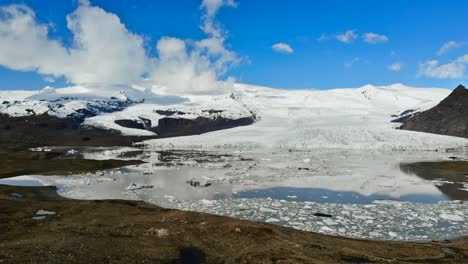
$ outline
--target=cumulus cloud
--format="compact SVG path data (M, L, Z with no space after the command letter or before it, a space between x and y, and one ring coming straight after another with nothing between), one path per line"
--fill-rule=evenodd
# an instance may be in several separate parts
M151 83L156 89L162 90L172 94L181 94L192 93L197 94L220 93L224 92L233 85L234 80L230 77L225 81L218 81L225 74L230 67L241 62L236 53L226 48L226 34L215 20L215 16L222 6L235 7L236 2L228 0L204 0L200 7L204 11L201 29L207 34L207 38L197 41L185 41L177 38L169 37L164 37L157 43L157 49L159 56L155 61L154 69L147 81Z
M289 44L283 43L277 43L272 46L272 49L277 52L291 54L295 51L293 49Z
M344 43L350 43L357 39L358 35L356 34L356 30L348 30L344 33L340 34L339 33L336 37L338 40Z
M464 44L454 41L449 41L445 43L444 43L438 51L437 54L439 56L441 56L451 50L459 47L463 45Z
M398 72L402 69L403 65L401 63L397 62L396 62L394 63L393 63L387 67L388 69L388 70L396 72Z
M200 8L205 10L206 14L205 15L212 18L214 17L221 7L225 6L236 7L237 3L233 0L203 0L202 4L201 4Z
M466 64L468 64L468 54L466 54L449 63L444 64L440 64L439 60L430 60L420 64L419 67L419 75L428 77L432 78L445 79L451 79L462 78L465 74Z
M378 34L370 32L362 35L363 40L368 43L371 44L375 44L388 42L389 38L385 35Z
M126 84L138 81L145 70L147 61L142 38L128 31L117 16L109 13L98 7L91 6L89 2L82 0L77 10L67 16L67 26L73 35L73 45L67 49L62 43L49 38L49 26L38 22L34 11L25 5L11 5L0 8L0 34L3 38L0 42L0 65L16 70L29 71L36 71L43 74L55 77L63 76L71 82L78 84L91 84L95 83L108 84Z
M144 47L143 37L129 31L117 16L91 4L90 0L79 0L77 9L66 17L67 25L73 37L73 43L67 47L62 43L49 37L50 25L38 23L34 10L25 5L12 5L0 7L0 65L11 69L25 71L35 71L43 75L49 81L62 76L72 83L82 85L131 85L135 84L155 87L168 93L180 94L189 93L215 93L223 91L234 81L228 77L226 81L219 81L226 73L228 69L240 61L236 53L226 48L226 34L214 18L223 6L237 6L233 0L204 0L200 7L203 11L201 28L207 37L200 40L185 40L169 37L165 37L159 40L156 46L158 53L157 58L150 58ZM143 82L143 76L147 77Z

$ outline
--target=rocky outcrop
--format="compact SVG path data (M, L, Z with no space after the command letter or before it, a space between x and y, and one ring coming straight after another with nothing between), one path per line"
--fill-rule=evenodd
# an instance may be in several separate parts
M10 149L21 149L44 146L126 146L130 145L134 142L146 139L143 137L137 137L123 136L117 131L92 127L82 126L82 117L72 117L60 118L46 114L26 116L14 117L4 114L0 114L0 152Z
M445 135L455 136L468 138L468 90L460 84L450 95L433 108L413 116L404 122L400 129L424 132Z
M136 129L149 129L151 126L151 120L146 119L142 118L140 118L136 120L126 119L116 120L115 123L123 127L131 128Z
M215 118L198 117L194 119L175 118L167 117L158 120L158 126L152 129L152 131L156 132L159 137L172 137L177 136L196 135L218 130L226 129L241 126L245 126L253 124L256 120L252 117L247 117L236 119L231 119L219 116Z
M251 125L255 121L254 117L245 117L236 119L232 119L220 116L200 117L189 119L177 117L167 116L159 120L157 126L152 127L151 120L140 118L136 120L128 119L124 119L116 120L115 123L123 127L153 131L158 135L150 136L128 136L122 135L120 131L109 129L105 129L92 126L83 125L84 120L82 116L75 115L62 118L44 113L46 114L14 117L6 114L0 114L0 153L5 149L21 149L44 146L128 146L136 142L151 138L172 137L179 136L196 135L208 132L242 126Z

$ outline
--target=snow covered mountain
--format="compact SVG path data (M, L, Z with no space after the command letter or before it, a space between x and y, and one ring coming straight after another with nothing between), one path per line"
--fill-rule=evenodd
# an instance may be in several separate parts
M397 124L391 123L392 119L406 110L423 111L436 105L450 93L449 89L425 88L413 88L398 84L387 86L376 86L368 85L354 89L350 88L327 90L284 90L241 84L236 84L231 94L211 96L197 95L178 96L160 95L138 87L71 87L60 89L46 88L39 92L15 91L0 91L0 113L15 117L46 114L60 118L71 117L82 117L84 126L117 131L124 135L133 136L160 136L164 137L197 134L227 128L233 129L215 132L200 136L174 139L158 139L147 143L153 146L194 147L199 146L209 147L252 146L275 147L293 149L305 149L322 147L333 148L345 148L436 149L440 147L464 146L467 142L460 139L396 130ZM190 131L180 134L176 130L188 128ZM207 130L200 130L201 126L210 128ZM164 132L157 127L165 126Z

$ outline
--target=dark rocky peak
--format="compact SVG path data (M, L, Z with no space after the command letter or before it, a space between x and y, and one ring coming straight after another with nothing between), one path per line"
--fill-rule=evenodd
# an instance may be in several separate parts
M455 136L468 138L468 90L463 85L459 85L453 92L436 106L428 110L417 115L412 116L408 119L403 120L404 124L399 128L403 129L438 134Z
M468 92L468 91L464 86L460 84L461 85L459 85L453 90L452 94L455 93L459 93L463 92L464 93Z
M468 89L466 89L463 85L459 85L456 89L454 89L450 95L446 98L440 102L439 107L447 107L455 109L466 108L468 108Z

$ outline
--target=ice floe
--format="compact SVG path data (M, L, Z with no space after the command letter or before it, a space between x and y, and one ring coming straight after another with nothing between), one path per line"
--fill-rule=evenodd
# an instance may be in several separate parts
M418 204L405 202L387 201L378 202L372 205L340 204L324 204L312 202L290 202L282 200L266 199L225 199L227 200L182 201L174 200L166 202L163 206L184 210L198 211L244 219L282 225L302 230L355 238L387 240L424 241L449 239L468 234L468 223L464 220L468 213L468 202L442 202L435 204ZM318 212L326 212L326 217L318 216Z

